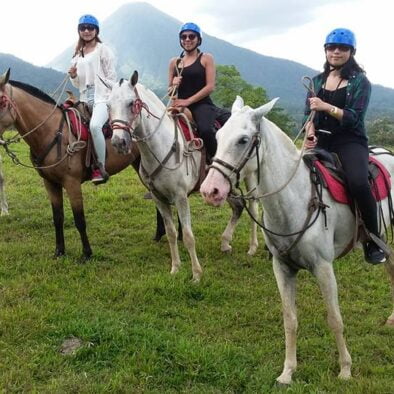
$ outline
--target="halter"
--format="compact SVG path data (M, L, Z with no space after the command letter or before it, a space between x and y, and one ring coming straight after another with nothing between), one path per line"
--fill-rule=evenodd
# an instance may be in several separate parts
M134 133L135 129L133 126L133 124L137 118L137 117L141 115L142 109L146 109L147 113L155 118L160 120L160 124L162 119L153 114L149 109L148 105L142 101L135 86L134 88L134 92L137 98L133 102L131 109L132 116L130 121L126 121L121 119L110 119L110 126L112 130L120 129L128 132L131 138L137 139ZM148 136L150 138L156 130Z
M15 122L18 114L18 111L15 103L12 97L13 93L12 87L10 84L10 95L8 95L4 92L0 97L0 119L1 119L6 115L6 111L8 111L11 116L13 120L13 122Z
M260 130L253 135L247 148L244 152L240 159L239 164L235 166L231 164L220 159L214 158L212 159L213 163L208 167L214 169L221 173L228 181L230 183L231 191L233 191L233 185L231 177L234 173L236 175L236 179L235 188L239 190L240 173L243 168L249 160L253 157L253 152L255 148L256 152L256 157L258 169L258 183L260 179L260 172L259 149L261 142ZM229 170L230 170L230 174L226 174L222 169L214 164L216 163Z

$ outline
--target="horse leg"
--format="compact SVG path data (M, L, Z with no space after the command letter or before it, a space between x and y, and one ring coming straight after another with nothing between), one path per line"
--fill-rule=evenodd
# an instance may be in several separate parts
M295 300L296 296L296 276L297 272L292 270L285 264L280 262L279 258L275 257L273 259L273 269L282 302L285 336L285 360L283 370L280 376L276 379L278 383L287 385L292 382L292 375L295 371L297 366L296 350L297 330L298 326L296 306Z
M343 333L344 327L342 317L340 311L338 299L337 284L332 264L326 262L322 262L317 264L314 270L314 274L317 279L324 299L327 307L327 321L329 326L334 333L339 354L339 358L340 372L338 377L342 379L347 379L351 378L351 370L352 360L347 348Z
M393 303L394 305L394 261L392 256L390 256L385 264L385 266L390 282L391 292ZM394 327L394 308L391 314L388 318L386 322L386 325Z
M160 241L163 236L164 236L166 232L165 230L164 221L162 216L156 206L156 230L155 235L153 238L154 241Z
M251 218L251 231L249 249L247 254L251 256L255 255L256 252L258 247L257 227L257 223ZM255 200L250 200L249 205L249 209L251 214L253 218L258 219L258 202Z
M64 219L63 198L63 194L62 185L51 182L48 180L44 179L44 184L51 202L53 219L55 230L56 245L55 250L54 257L59 257L65 255L64 229Z
M192 265L193 281L195 282L199 282L201 278L202 274L202 269L199 262L196 252L194 235L192 231L191 221L190 206L187 197L177 200L176 206L178 211L178 216L182 224L183 242L189 253L191 260Z
M177 243L177 234L172 215L171 206L164 203L156 199L156 204L161 214L164 221L165 228L170 248L171 258L171 274L174 274L178 272L180 267L180 260L178 248Z
M231 252L232 250L231 242L233 237L234 232L242 213L244 208L243 204L240 200L229 197L227 200L232 210L232 215L221 237L221 252Z
M153 238L154 241L160 241L162 237L166 234L163 218L158 209L156 207L156 232L154 237ZM178 240L182 240L182 229L180 220L178 215Z
M4 180L3 175L0 167L0 198L1 212L1 216L9 215L8 214L8 206L5 194L4 187Z
M85 261L91 257L92 253L86 230L86 223L85 219L83 203L83 199L81 187L79 180L74 180L65 182L64 186L68 195L70 202L73 214L75 225L79 232L82 244L83 249L83 253L82 260Z

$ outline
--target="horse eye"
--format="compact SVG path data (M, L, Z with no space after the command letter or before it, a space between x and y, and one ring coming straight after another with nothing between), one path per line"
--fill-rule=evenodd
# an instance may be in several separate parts
M249 139L247 136L244 136L240 138L238 142L240 145L244 145L244 144L248 143Z

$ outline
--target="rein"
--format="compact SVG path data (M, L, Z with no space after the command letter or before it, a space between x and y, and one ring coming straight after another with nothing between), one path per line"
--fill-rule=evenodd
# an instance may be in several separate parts
M231 171L232 172L228 175L218 167L214 165L209 166L218 171L230 182L231 192L233 191L233 185L231 179L231 175L235 173L237 177L235 188L241 191L241 195L239 195L232 193L232 197L244 200L250 199L257 200L271 196L276 194L283 190L291 181L295 175L302 160L305 149L305 144L309 137L305 131L306 126L308 122L313 121L316 111L311 111L311 112L298 133L296 138L293 142L297 140L299 135L303 132L305 132L301 150L296 164L288 180L275 190L271 192L265 193L256 197L254 196L248 196L255 190L251 190L245 195L239 185L240 177L240 172L250 158L250 151L252 151L254 147L254 141L252 137L251 146L249 149L249 153L246 154L245 158L238 167L223 161L219 159L213 158L213 162L215 162ZM315 96L312 79L306 76L305 75L302 79L304 87L308 90L311 95ZM260 181L260 163L257 159L258 173L258 184ZM258 131L254 137L257 136L261 139L259 135L260 131ZM256 148L256 157L258 154L258 148ZM306 85L306 80L310 84Z
M59 95L53 108L47 117L23 135L18 135L6 140L1 140L1 145L3 145L7 154L15 164L20 165L26 168L31 168L39 170L52 168L55 167L61 163L67 158L79 150L85 147L85 143L81 144L79 140L69 144L66 151L65 155L53 164L47 166L29 165L22 163L15 154L9 148L10 144L19 142L22 139L26 140L27 137L47 122L55 113L59 106L60 100L64 93L68 79L67 75L53 93L55 93L61 88L61 92ZM19 116L26 129L26 124L15 102L12 98L13 93L12 85L10 85L10 94L9 96L5 94L0 98L0 108L5 108L2 106L7 104L6 109L9 111L14 124ZM52 142L47 147L44 154L37 158L33 158L33 162L39 163L43 161L53 147L56 145L58 146L58 157L60 157L60 144L62 137L62 132L64 121L64 112L58 129ZM71 133L71 126L67 117L67 123L69 131L69 136ZM15 111L16 116L12 114L11 109Z
M240 185L240 172L246 164L252 157L252 151L256 148L257 169L258 175L258 185L260 181L260 161L258 155L259 149L261 142L260 129L252 138L250 144L241 158L239 164L235 166L220 159L213 158L213 164L208 168L213 168L222 174L229 182L231 189L230 193L233 198L241 199L244 207L253 221L266 232L274 236L285 237L297 236L293 242L289 246L282 250L277 249L281 255L287 255L290 250L296 245L303 235L317 220L322 210L325 217L325 225L327 226L326 214L325 210L327 206L322 202L322 184L318 191L316 182L311 172L311 198L308 205L308 214L301 229L292 233L284 234L277 233L269 229L262 223L257 220L247 206L246 200L259 200L276 194L285 189L294 177L299 167L305 150L305 146L308 136L305 130L307 123L314 120L315 111L311 111L307 119L302 126L296 137L295 142L301 133L305 131L302 147L296 164L288 180L275 190L258 196L249 196L255 189L250 190L245 196ZM313 81L308 77L303 77L303 84L312 96L315 96L313 85ZM235 194L231 177L234 173L236 176L235 188L239 190L241 194ZM231 171L229 175L224 170L216 165L217 164ZM316 216L312 219L312 215L317 210ZM310 85L306 85L305 81L308 81Z

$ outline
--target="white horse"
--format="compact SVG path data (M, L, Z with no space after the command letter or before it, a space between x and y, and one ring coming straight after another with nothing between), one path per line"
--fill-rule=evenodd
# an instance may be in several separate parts
M245 106L241 98L237 97L233 105L231 117L217 135L218 147L213 166L200 189L205 201L216 206L220 206L230 193L237 172L241 173L247 168L260 172L257 196L261 196L264 212L263 224L265 228L278 234L295 233L304 228L307 222L312 224L294 245L297 236L283 237L265 231L266 244L273 255L273 267L282 302L286 345L286 355L282 374L276 379L279 383L290 384L297 364L296 355L296 344L297 318L295 301L296 295L296 274L301 267L307 269L316 276L328 310L327 321L335 336L339 354L340 378L346 379L351 377L351 357L347 349L343 333L344 327L338 303L337 285L332 263L351 243L355 226L355 219L349 207L335 202L324 189L323 200L327 205L327 226L321 213L314 222L317 212L308 220L308 205L312 196L309 170L302 161L294 173L300 157L300 153L288 137L273 123L264 117L272 108L276 99L256 109ZM389 155L381 155L377 158L383 163L393 178L394 172L394 157ZM389 258L386 266L391 282L392 295L394 299L394 264ZM253 145L259 146L259 155L253 155L241 169L240 164ZM383 201L383 207L386 223L389 223L387 201ZM387 321L388 325L394 326L394 309Z
M8 206L4 189L4 178L2 170L2 159L0 155L0 200L1 216L9 215L8 214Z
M198 282L202 274L202 270L195 249L195 241L192 229L188 196L193 190L198 182L201 162L201 151L195 146L195 142L186 142L181 132L174 127L174 122L167 113L165 106L155 94L141 84L137 84L138 75L135 71L129 81L122 80L118 83L111 85L112 89L108 104L113 131L112 144L120 153L128 153L133 139L137 142L141 155L140 176L143 182L152 192L153 198L163 217L170 247L172 264L171 273L176 273L180 266L180 260L177 243L177 233L173 221L171 205L175 205L181 222L183 234L183 241L189 253L192 264L193 279ZM233 215L222 237L222 250L231 250L230 243L235 226L243 207L238 200L237 205L229 203L233 209ZM252 237L248 254L254 254L257 247L257 227L253 225ZM248 178L248 188L254 188L253 175ZM256 213L257 203L251 209Z

